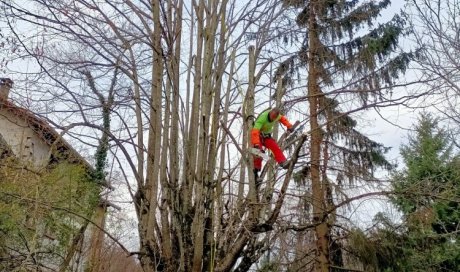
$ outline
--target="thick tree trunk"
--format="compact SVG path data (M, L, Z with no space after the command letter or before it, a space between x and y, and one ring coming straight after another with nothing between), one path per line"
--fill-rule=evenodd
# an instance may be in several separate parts
M162 113L161 105L162 91L163 59L161 45L161 35L160 6L158 1L152 1L153 32L151 37L153 45L152 64L152 72L151 95L149 114L149 129L147 153L146 176L145 186L144 205L145 210L141 212L139 220L140 230L141 252L143 253L140 257L143 268L150 271L163 270L164 266L164 261L161 254L159 243L162 241L161 232L157 223L156 212L158 205L158 188L159 184L158 180L160 168L160 153L162 126L161 128Z
M101 255L103 247L104 239L104 233L99 228L92 226L90 252L90 256L89 261L87 265L87 269L97 272L101 271ZM97 224L99 227L103 228L105 227L106 211L107 208L105 203L100 203L96 209L95 213L93 216L93 222Z
M197 50L196 56L194 59L194 79L192 102L190 116L190 120L188 132L188 141L186 146L185 157L184 172L186 176L183 183L182 194L182 218L184 219L183 234L185 240L185 250L187 251L185 259L185 269L188 271L200 271L201 263L202 232L202 228L198 222L202 219L201 211L198 207L200 206L200 199L193 199L194 190L200 191L201 185L198 179L198 167L201 163L198 159L199 152L197 147L199 136L201 120L200 116L202 87L202 75L203 43L205 32L204 16L205 4L205 0L200 0L198 4L194 3L192 8L196 11L197 25L197 38L196 36Z
M308 33L310 49L308 56L308 99L310 106L310 117L311 139L310 145L311 159L312 204L313 206L313 223L315 224L316 246L316 254L315 271L329 272L328 241L327 237L328 231L328 227L325 220L325 193L320 169L321 165L321 157L322 131L319 125L318 119L319 99L321 92L318 85L319 77L318 51L319 47L319 34L317 30L316 14L315 1L311 1L309 11L309 22Z
M222 222L224 211L224 209L229 209L223 206L228 205L228 203L224 203L223 195L224 191L223 184L223 175L224 171L227 146L226 139L227 141L228 136L225 130L222 134L221 141L221 149L219 165L219 170L217 180L215 198L217 203L215 220L220 222L216 223L215 232L218 233L223 233L223 230L226 226L227 222ZM230 72L227 84L225 99L223 118L223 123L227 124L229 116L228 112L230 105L230 93L232 86L233 75L235 71L235 50L233 50L230 57L231 64L230 65ZM228 243L227 239L218 239L218 244L215 248L221 249L225 248ZM216 252L212 249L212 254L213 264L218 257ZM244 169L242 167L242 172Z
M180 271L184 271L184 264L185 260L183 238L180 229L180 198L179 191L175 189L179 187L180 164L179 157L179 122L180 118L179 114L180 110L180 95L179 91L180 85L180 59L182 34L182 19L183 1L179 0L177 9L175 13L170 12L169 17L170 22L174 21L174 35L170 35L170 44L171 48L175 53L170 63L170 68L168 75L172 85L172 103L171 114L172 116L170 129L169 158L169 179L170 195L169 204L171 221L172 243L173 265L172 268ZM171 10L174 3L170 0Z
M218 136L220 124L219 123L221 108L221 91L223 87L222 78L225 72L225 62L227 58L225 50L227 31L225 21L227 0L223 0L221 4L220 10L215 19L216 27L218 24L217 20L221 21L220 27L219 46L217 52L217 66L213 76L212 83L213 81L212 92L210 95L213 99L211 113L209 117L211 125L209 137L209 148L207 153L205 177L205 185L207 198L204 204L206 212L205 217L204 253L202 270L207 271L212 271L214 266L213 254L215 253L216 240L214 234L216 221L214 213L216 210L215 204L219 202L216 196L215 180L216 174L216 169L218 153ZM222 115L229 115L225 111ZM217 28L213 31L217 34ZM215 7L217 10L217 1ZM225 152L224 148L221 152ZM222 178L218 176L217 179Z
M209 261L204 251L206 246L205 233L209 227L209 203L211 200L211 192L210 184L206 179L206 173L212 169L208 168L213 164L208 158L210 143L210 133L213 99L220 99L213 96L213 75L216 71L213 70L213 66L215 46L215 38L217 27L217 20L218 16L217 1L210 0L206 6L205 11L201 20L206 20L201 37L204 43L203 54L202 60L197 58L197 61L202 61L202 71L201 84L202 88L200 90L194 89L201 92L201 102L199 106L200 116L198 121L199 125L199 131L198 144L195 148L197 149L197 156L196 177L194 185L194 205L195 215L193 221L194 248L193 267L193 271L199 271L208 265L204 261ZM216 160L215 157L210 160Z
M247 132L243 136L243 146L246 146L246 142L250 148L251 142L251 134L253 118L249 118L254 115L255 91L255 69L256 67L255 50L254 46L249 46L249 56L248 79L248 87L244 102L243 114L244 122L244 126L243 131ZM258 199L256 187L255 178L252 172L253 168L253 156L247 156L248 160L247 165L248 165L249 185L248 199L250 203L251 215L251 220L253 220L253 223L257 223L257 220L259 213L260 208L258 204ZM242 155L246 158L245 154Z

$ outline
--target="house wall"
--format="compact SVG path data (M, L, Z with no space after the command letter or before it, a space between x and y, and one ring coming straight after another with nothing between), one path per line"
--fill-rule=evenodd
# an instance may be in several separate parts
M20 116L18 116L11 112L0 108L0 133L15 155L22 160L30 162L36 167L41 167L47 165L50 148L27 124L26 120Z
M10 111L7 106L6 108L0 106L0 131L1 137L18 159L25 162L30 162L34 167L39 168L49 165L50 147L35 131L31 129L27 121L26 117L21 114L21 112ZM75 225L76 229L81 228L83 237L72 240L72 244L69 245L69 252L73 252L68 257L68 262L73 261L81 265L72 271L86 271L85 266L98 268L101 257L101 249L103 244L104 234L99 228L83 228L83 226ZM106 207L97 207L93 216L93 222L96 222L100 227L104 228ZM59 242L50 239L44 235L45 229L41 230L37 227L37 233L42 232L38 237L46 242L55 243ZM71 251L74 242L76 248L87 244L89 248L85 248L89 252L81 252L77 250ZM48 266L55 268L56 271L61 268L49 262ZM68 146L67 151L76 152ZM72 162L84 164L83 160ZM73 154L78 160L78 154ZM59 220L66 220L65 216ZM83 241L84 237L87 237L87 241Z

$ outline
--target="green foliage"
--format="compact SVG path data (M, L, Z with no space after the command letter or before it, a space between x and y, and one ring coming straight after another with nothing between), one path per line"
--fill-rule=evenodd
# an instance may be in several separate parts
M384 272L401 271L414 271L409 265L409 261L406 257L412 249L408 244L409 242L405 236L401 232L400 227L394 224L384 215L380 213L374 218L375 228L368 233L364 233L362 230L356 229L351 231L349 238L348 250L352 256L356 258L358 264L363 265L365 271L380 271Z
M313 4L308 1L301 1L283 0L284 5L300 10L296 20L297 24L303 27L307 27L309 20L309 12L313 7L316 15L315 22L315 27L318 37L315 59L322 85L331 87L342 84L339 79L340 75L350 82L349 89L360 90L354 93L359 96L365 104L370 97L378 98L382 87L392 87L395 79L405 72L413 53L406 52L395 54L399 38L406 34L406 22L404 14L397 14L388 22L376 24L376 21L381 12L391 4L389 0L363 2L338 0L318 1ZM284 74L283 82L291 84L295 82L291 79L298 70L291 67L308 66L307 52L311 50L311 46L308 42L309 37L305 37L304 45L298 53L297 58L290 58L288 62L283 62L276 75Z
M351 183L358 177L365 178L369 178L373 177L374 171L378 168L389 170L393 169L394 165L385 158L385 155L390 149L364 135L356 129L357 122L348 115L341 113L339 109L339 104L337 100L328 98L324 98L324 103L325 110L321 115L327 120L326 131L323 135L330 141L329 148L342 160L342 164L346 171L338 172L338 179L342 180L345 175Z
M88 172L81 166L62 163L51 169L44 170L40 172L34 172L23 167L14 160L10 158L1 162L0 171L0 231L2 235L0 235L0 271L11 271L19 267L34 269L41 267L57 267L62 260L59 256L64 256L74 236L84 222L86 218L90 218L93 211L98 202L99 189L97 184L88 178Z
M318 100L320 121L324 123L323 141L330 143L328 147L331 154L338 154L332 159L340 165L343 170L336 174L341 182L345 176L351 183L357 178L371 179L376 169L381 168L388 170L393 169L395 165L386 160L385 155L389 149L367 137L357 130L357 121L351 116L343 112L343 102L353 100L353 103L360 103L364 108L371 99L377 100L381 98L383 87L391 87L400 74L405 72L413 53L395 53L399 38L403 36L406 22L402 15L396 15L387 22L377 24L376 20L384 9L389 8L390 0L360 2L358 1L331 0L325 1L306 1L284 0L284 6L299 10L296 21L299 26L308 28L308 34L303 39L303 46L299 52L282 63L275 73L276 78L282 77L283 83L292 84L296 81L291 79L298 71L297 67L314 67L321 96ZM341 88L345 93L327 92L335 88ZM311 13L315 15L314 20L309 21ZM316 52L309 56L307 52Z
M415 135L409 137L409 143L401 148L401 152L406 166L404 170L395 175L394 182L395 196L393 200L397 207L402 211L408 231L407 235L415 248L411 255L414 260L413 266L419 268L428 267L434 271L458 271L460 267L460 243L457 232L460 225L460 171L458 161L458 155L453 155L452 145L447 132L438 127L438 119L424 113L420 119L415 131Z
M420 119L419 123L415 129L416 135L409 137L409 142L401 148L401 152L406 168L400 172L396 173L394 177L394 188L397 193L394 199L395 204L400 208L404 215L408 215L423 208L434 208L447 205L443 199L452 199L453 193L458 192L460 183L457 159L453 157L452 152L451 144L445 131L437 128L437 120L428 115L422 115Z
M395 194L392 200L403 216L403 224L395 224L381 214L376 217L374 229L368 234L359 233L358 237L351 237L351 249L361 262L373 269L368 271L460 271L460 242L458 238L458 230L460 226L460 170L457 155L453 154L452 144L448 137L448 133L438 127L438 120L427 114L423 114L415 128L415 134L410 136L407 144L400 149L406 167L393 176L393 186Z

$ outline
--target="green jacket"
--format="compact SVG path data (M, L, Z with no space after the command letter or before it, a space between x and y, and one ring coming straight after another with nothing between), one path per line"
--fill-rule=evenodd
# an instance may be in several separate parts
M271 110L272 109L268 109L260 114L255 121L253 128L251 132L251 140L253 145L260 145L260 132L261 132L265 134L272 133L274 126L279 122L281 122L288 129L292 127L292 125L285 116L284 116L280 114L273 120L269 120L269 114Z

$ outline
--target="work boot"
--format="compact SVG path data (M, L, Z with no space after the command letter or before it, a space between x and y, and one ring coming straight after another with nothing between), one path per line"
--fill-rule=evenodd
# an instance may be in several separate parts
M284 161L280 163L279 164L280 167L284 169L288 169L290 164L291 163L287 160Z

